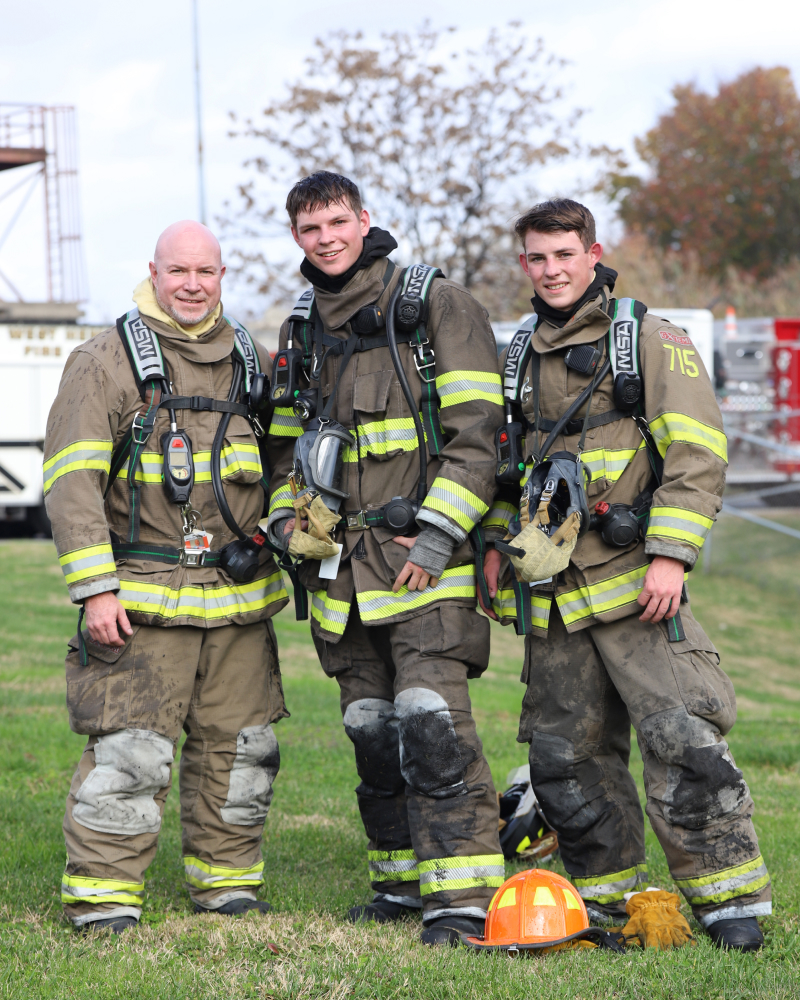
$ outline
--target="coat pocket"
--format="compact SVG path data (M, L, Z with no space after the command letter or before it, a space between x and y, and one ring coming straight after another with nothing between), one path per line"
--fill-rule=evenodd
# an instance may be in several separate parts
M220 461L221 474L224 481L233 483L252 484L259 482L262 476L262 467L258 443L253 433L234 434L229 433L224 440Z

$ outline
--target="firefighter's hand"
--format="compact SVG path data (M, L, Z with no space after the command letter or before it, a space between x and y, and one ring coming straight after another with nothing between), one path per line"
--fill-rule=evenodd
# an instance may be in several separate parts
M293 533L296 523L296 518L291 518L285 521L283 530L285 535ZM301 520L301 531L306 531L308 527L308 520Z
M425 590L429 585L434 588L438 585L439 579L431 576L414 563L407 561L398 576L392 589L396 594L405 583L409 591L420 590ZM392 540L410 550L417 539L403 536L397 536Z
M664 618L673 618L679 609L685 570L683 561L659 555L654 557L645 576L644 587L636 601L646 609L640 617L640 621L650 621L654 624L659 622Z
M85 599L84 603L87 628L92 639L97 643L114 647L122 647L125 641L120 635L120 631L128 636L132 635L132 628L124 608L113 592L108 591Z
M492 599L496 596L498 588L498 579L502 556L498 550L491 548L486 553L484 560L484 573L486 580L489 595ZM480 588L478 588L478 597L481 608L486 615L494 620L498 620L497 615L489 608L485 607L480 592Z

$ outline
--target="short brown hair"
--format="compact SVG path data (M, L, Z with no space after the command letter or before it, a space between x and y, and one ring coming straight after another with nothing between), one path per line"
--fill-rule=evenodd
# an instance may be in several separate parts
M586 207L575 201L568 199L553 199L536 205L518 219L514 228L524 248L527 232L532 231L540 233L576 232L585 250L589 249L596 240L596 229L594 217Z
M297 182L289 192L286 203L286 208L293 226L296 225L298 212L309 211L319 207L327 207L332 204L339 203L349 205L358 217L363 209L359 190L355 183L345 176L327 171L318 171Z

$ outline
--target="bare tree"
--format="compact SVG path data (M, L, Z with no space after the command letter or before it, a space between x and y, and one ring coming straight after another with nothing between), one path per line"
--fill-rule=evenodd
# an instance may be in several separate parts
M245 119L232 134L264 140L266 152L244 164L253 174L240 188L241 205L224 220L241 234L236 250L240 272L273 300L289 278L256 247L258 237L275 232L283 211L278 193L315 169L328 169L347 174L358 183L375 224L391 230L400 244L400 259L430 261L482 297L495 316L508 311L519 296L520 284L514 269L515 252L510 232L514 217L534 196L537 169L576 150L572 129L580 112L553 114L563 95L554 81L564 61L546 53L541 40L531 44L515 21L503 30L492 29L478 50L448 51L446 43L454 29L436 30L427 23L415 31L384 34L377 46L366 45L360 32L339 31L315 42L315 54L307 58L305 76L288 84L286 97L268 104L259 120Z

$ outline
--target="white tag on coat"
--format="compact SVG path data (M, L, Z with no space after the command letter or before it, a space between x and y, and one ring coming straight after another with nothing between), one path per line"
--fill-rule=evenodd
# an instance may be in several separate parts
M343 548L343 544L337 544L338 551L336 555L328 557L320 561L320 565L318 573L319 579L334 580L337 578L340 561Z

